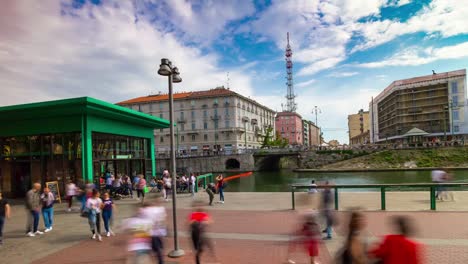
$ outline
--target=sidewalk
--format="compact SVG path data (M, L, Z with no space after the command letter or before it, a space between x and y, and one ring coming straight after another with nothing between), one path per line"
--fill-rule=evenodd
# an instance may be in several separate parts
M226 193L226 204L217 204L212 207L207 207L215 222L208 231L216 245L216 253L220 263L281 263L286 259L288 239L297 222L297 213L287 209L288 201L278 202L291 197L285 193ZM111 238L104 238L104 242L100 243L90 239L90 232L86 219L79 217L78 213L66 213L63 204L56 207L56 223L52 232L39 237L29 238L24 236L25 212L21 206L13 206L14 217L6 223L5 244L0 250L1 254L0 263L125 263L126 255L126 238L123 233ZM427 250L428 263L468 263L468 213L460 212L440 212L420 211L422 212L403 212L414 218L418 227L417 239L425 245ZM177 259L167 259L167 263L194 263L188 236L187 216L190 212L191 197L182 194L178 201L178 222L181 248L187 252L185 257ZM390 216L401 213L393 212L377 212L366 212L369 241L376 241L384 234L390 232L386 220ZM331 263L332 258L341 246L344 234L343 226L347 224L345 211L338 213L340 225L335 229L335 239L323 243L320 250L320 263ZM136 200L117 201L118 211L115 222L117 224L124 218L133 214L137 205ZM293 255L297 263L306 263L307 257L304 253ZM168 253L173 247L173 242L170 237L165 240L165 249ZM213 258L207 251L203 259L205 263L215 263ZM362 193L354 193L356 199L362 200ZM196 197L205 199L206 193L199 193ZM168 214L171 214L171 203L167 203ZM172 227L172 219L168 218L168 226ZM243 203L247 210L238 209Z

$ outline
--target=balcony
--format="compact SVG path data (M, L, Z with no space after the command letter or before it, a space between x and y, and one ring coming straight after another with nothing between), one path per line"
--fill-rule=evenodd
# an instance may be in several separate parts
M249 118L245 116L243 117L242 118L242 122L249 122Z
M251 119L251 124L253 125L257 125L258 122L257 119Z
M177 123L186 123L187 122L186 118L182 117L178 117L180 118L177 118Z

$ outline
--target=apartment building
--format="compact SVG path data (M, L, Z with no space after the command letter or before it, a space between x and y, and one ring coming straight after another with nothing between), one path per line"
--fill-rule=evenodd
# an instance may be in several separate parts
M176 129L176 145L179 155L209 155L220 152L229 153L236 153L242 150L259 148L266 130L270 125L274 130L275 122L275 111L249 98L223 87L202 91L184 92L174 94L174 119L177 124ZM117 104L169 120L168 94L158 94L134 98ZM153 132L158 146L156 150L159 155L167 155L170 150L169 128Z
M320 142L320 129L316 126L314 122L307 120L303 120L303 137L304 141L302 145L311 147L312 146L316 146L320 145L319 140Z
M287 139L290 145L294 146L297 145L304 145L303 129L303 125L302 118L298 113L292 112L287 112L286 111L277 113L275 122L276 130L281 136L283 138Z
M369 134L370 126L369 111L365 111L362 109L360 109L357 114L348 115L348 121L349 141L349 145L361 145L370 143L370 132Z
M394 81L370 102L370 110L369 117L371 125L370 132L371 143L377 143L387 141L405 143L432 142L449 141L466 142L468 133L468 111L467 102L466 69L439 73L402 80Z

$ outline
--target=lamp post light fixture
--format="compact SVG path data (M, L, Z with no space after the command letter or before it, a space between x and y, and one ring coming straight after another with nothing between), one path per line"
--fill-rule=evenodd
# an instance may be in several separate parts
M177 229L177 222L176 199L176 194L177 194L175 186L176 186L176 153L174 143L175 139L174 130L174 120L173 97L173 92L172 83L180 83L182 80L179 74L178 68L173 66L170 60L163 58L161 61L160 67L158 71L158 75L167 76L168 78L169 100L170 135L170 174L172 178L172 184L173 188L172 195L173 222L174 248L174 250L167 255L174 258L183 256L185 254L183 250L179 248L178 234Z

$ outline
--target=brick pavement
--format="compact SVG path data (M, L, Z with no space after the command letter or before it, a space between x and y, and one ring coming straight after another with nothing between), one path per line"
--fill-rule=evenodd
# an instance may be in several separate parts
M216 251L221 263L281 263L286 258L289 235L298 222L298 213L285 209L281 206L274 208L270 203L267 210L262 207L262 200L269 202L276 199L267 193L263 199L256 192L257 204L249 204L245 199L247 210L238 210L241 202L237 200L231 208L229 203L212 207L207 207L215 222L208 231L216 244ZM52 232L40 237L32 238L24 238L24 210L20 207L14 207L14 219L8 222L5 235L6 243L0 250L2 256L0 263L91 263L125 263L126 255L125 236L122 234L99 243L90 239L86 220L79 217L76 213L66 214L62 205L57 205L56 226ZM429 211L411 212L371 212L365 212L367 219L367 231L371 241L377 241L381 235L390 232L387 222L388 217L397 214L406 214L413 217L418 228L417 238L427 246L428 263L445 263L458 264L467 263L468 249L468 212L433 212ZM186 220L190 212L188 208L191 198L183 197L179 200L183 206L178 211L178 220L181 238L181 247L186 250L187 255L179 259L168 259L168 263L193 263L193 257L188 239L188 227ZM324 242L321 247L320 263L331 263L331 258L341 246L346 224L347 212L338 212L339 225L336 229L336 239ZM119 211L116 222L133 214L137 201L125 200L118 202ZM306 263L306 256L302 253L294 256L298 263ZM166 239L166 252L172 248L172 241L170 237ZM212 257L207 254L205 263L214 263ZM168 210L170 216L170 203L166 203ZM249 194L242 195L248 200ZM227 199L233 198L229 192ZM172 222L169 217L168 221L169 227Z

